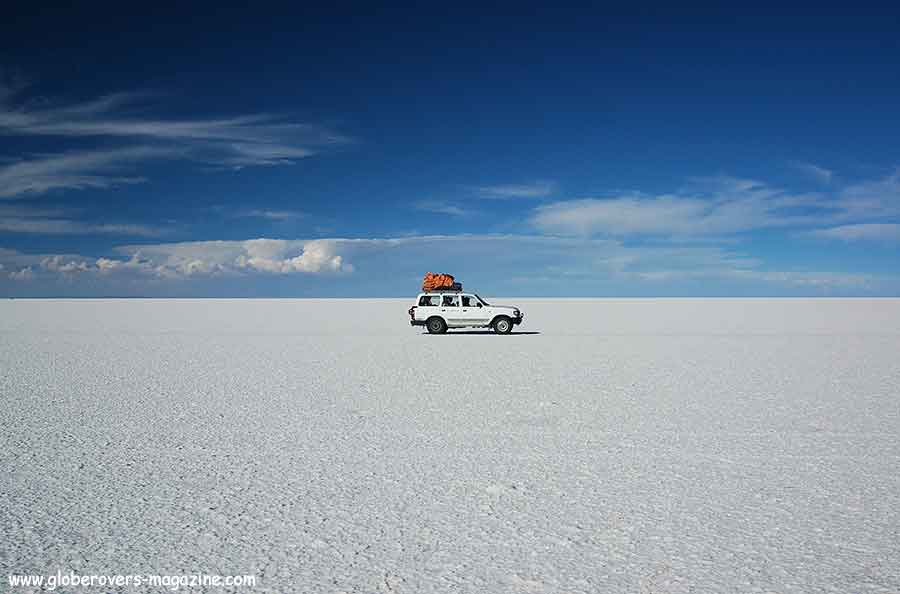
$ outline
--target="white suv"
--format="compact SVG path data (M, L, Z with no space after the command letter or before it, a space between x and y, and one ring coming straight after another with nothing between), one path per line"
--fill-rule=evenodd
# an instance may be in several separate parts
M523 317L522 313L517 307L490 305L476 294L459 291L434 291L419 294L415 304L408 310L411 326L425 326L428 332L434 334L442 334L449 328L473 327L480 328L491 328L499 334L509 334L514 326L522 323Z

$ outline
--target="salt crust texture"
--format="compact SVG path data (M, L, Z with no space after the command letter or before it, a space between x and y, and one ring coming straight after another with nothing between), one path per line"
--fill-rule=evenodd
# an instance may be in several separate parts
M511 336L464 332L434 337L408 325L408 300L113 300L0 302L0 576L16 573L256 574L256 592L698 592L900 592L900 300L505 300L523 309L526 322Z

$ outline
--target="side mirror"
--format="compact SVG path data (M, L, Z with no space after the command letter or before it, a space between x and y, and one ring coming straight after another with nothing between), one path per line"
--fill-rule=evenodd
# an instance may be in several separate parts
M481 302L477 303L477 307L480 308L482 308L483 307L481 303L479 303Z

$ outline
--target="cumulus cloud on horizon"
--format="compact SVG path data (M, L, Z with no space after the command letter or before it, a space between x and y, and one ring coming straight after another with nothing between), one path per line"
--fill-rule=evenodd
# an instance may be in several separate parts
M28 255L8 250L0 251L0 262L9 281L30 282L40 279L73 278L89 275L101 280L132 279L131 283L145 279L189 282L195 279L230 278L253 274L268 276L303 275L325 276L357 283L354 276L358 271L364 279L378 278L380 282L393 282L403 277L412 288L424 268L449 266L469 260L513 282L518 271L529 270L523 286L571 286L617 280L653 286L672 281L721 281L826 290L848 288L867 290L889 280L866 275L836 272L766 270L760 261L745 254L715 246L630 246L617 240L516 235L437 235L378 238L278 239L258 239L234 241L203 241L122 246L116 249L117 256L94 258L75 255Z
M353 271L353 266L337 253L337 241L326 239L297 240L269 239L262 238L240 241L202 241L120 247L115 250L130 257L126 260L106 259L97 265L107 272L120 269L131 269L150 273L164 277L189 277L197 275L238 274L245 272L259 272L277 274L304 273L345 273Z

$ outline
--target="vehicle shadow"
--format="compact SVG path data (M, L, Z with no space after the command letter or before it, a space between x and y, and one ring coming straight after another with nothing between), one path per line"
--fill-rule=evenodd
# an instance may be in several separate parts
M502 336L491 330L480 331L476 330L452 330L452 329L441 335L447 336L450 335L474 335L493 336L495 335ZM534 331L512 331L506 336L525 335L538 335L542 332ZM428 335L427 331L421 334Z

